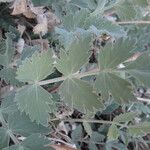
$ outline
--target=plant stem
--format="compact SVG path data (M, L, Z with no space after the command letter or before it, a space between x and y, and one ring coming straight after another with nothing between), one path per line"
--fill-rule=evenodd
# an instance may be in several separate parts
M126 21L118 22L116 23L120 25L129 24L150 24L150 21L145 21L141 20L139 21Z
M98 69L94 69L94 70L82 73L80 73L72 74L70 77L73 78L79 78L79 79L84 77L98 74L100 70ZM62 76L64 77L60 77L48 80L38 82L39 85L44 85L57 82L63 81L68 78L69 78L69 76L68 77L66 76Z

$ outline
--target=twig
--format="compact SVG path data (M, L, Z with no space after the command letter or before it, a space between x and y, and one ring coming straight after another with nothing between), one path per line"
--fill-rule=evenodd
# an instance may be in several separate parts
M116 23L120 25L129 24L150 24L150 21L145 21L141 20L139 21L124 21L118 22Z
M150 103L150 99L137 97L137 100L140 101Z

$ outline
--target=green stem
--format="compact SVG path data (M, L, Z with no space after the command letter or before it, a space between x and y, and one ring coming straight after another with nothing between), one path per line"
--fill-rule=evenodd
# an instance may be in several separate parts
M79 79L84 77L98 74L100 71L99 69L95 69L93 70L88 72L82 73L72 74L72 75L67 77L67 76L60 77L48 80L38 82L39 85L44 85L57 82L64 81L66 79L71 77L72 78L78 78Z

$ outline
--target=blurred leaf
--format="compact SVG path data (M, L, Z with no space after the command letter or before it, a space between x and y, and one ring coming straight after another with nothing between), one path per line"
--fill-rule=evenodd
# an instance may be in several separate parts
M6 49L4 54L2 54L4 55L0 54L0 64L4 66L8 66L11 62L15 51L15 48L12 40L14 37L14 35L10 33L7 33L6 36L5 45L2 45L5 47L2 49Z
M128 122L134 120L134 119L137 115L137 113L135 112L126 112L128 113L120 114L120 115L115 117L113 121L118 122Z
M24 83L19 82L15 77L16 77L16 70L13 68L5 68L1 70L0 71L0 78L4 80L7 84L16 85L14 86L19 86L23 84Z
M130 135L134 137L143 136L149 133L150 133L150 122L143 122L145 123L140 123L136 125L130 126L128 128Z
M114 124L112 124L109 128L108 135L107 133L108 139L109 140L114 140L118 139L119 133L119 131L116 125Z
M83 137L83 132L82 134L83 130L83 129L81 125L78 125L75 130L72 131L71 136L72 140L76 142L81 140Z
M9 144L9 136L6 129L1 127L0 128L0 149L4 149L3 148L8 146Z

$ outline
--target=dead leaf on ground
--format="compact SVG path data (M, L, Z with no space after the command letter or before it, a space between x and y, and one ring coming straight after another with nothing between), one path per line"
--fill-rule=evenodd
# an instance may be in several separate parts
M15 0L12 6L10 7L14 9L13 10L12 15L16 15L21 14L28 11L27 6L27 0Z
M37 20L38 24L33 28L34 33L36 34L40 34L44 35L48 32L48 28L47 24L48 26L47 18L45 14L39 14L41 15L37 15Z

